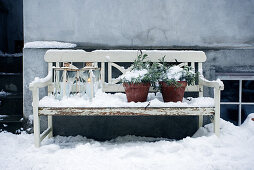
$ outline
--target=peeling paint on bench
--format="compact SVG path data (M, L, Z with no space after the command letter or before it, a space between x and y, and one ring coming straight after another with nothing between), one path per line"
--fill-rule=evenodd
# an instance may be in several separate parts
M112 108L94 107L87 108L79 107L40 107L39 110L39 115L43 115L62 116L150 116L154 115L167 116L175 116L202 115L213 115L215 111L213 107L208 108L194 107L169 107L161 108L155 107L151 108L137 107L116 107Z

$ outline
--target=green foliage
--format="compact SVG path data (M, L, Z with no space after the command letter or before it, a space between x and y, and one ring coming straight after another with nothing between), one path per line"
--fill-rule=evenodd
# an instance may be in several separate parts
M151 82L151 77L149 73L150 65L151 67L151 63L150 61L146 61L146 60L148 56L147 54L142 54L142 51L141 54L137 56L137 59L135 59L131 67L131 72L139 71L143 70L147 70L148 72L148 74L147 72L144 76L140 76L133 78L130 79L132 80L128 80L124 77L120 79L120 83L147 83Z
M181 84L177 80L173 78L169 79L167 75L169 68L179 64L177 60L175 64L170 64L165 62L165 56L161 59L159 59L159 62L155 63L152 64L149 71L151 78L152 82L151 84L155 90L159 90L160 88L159 84L158 82L162 81L167 83L168 85L172 85L176 87L176 88L181 87ZM183 69L181 73L179 74L182 74L179 81L186 81L188 85L194 85L196 80L199 74L194 72L192 67L190 66L183 66Z
M132 70L138 70L149 69L149 62L144 60L146 59L148 55L147 54L143 54L143 56L141 52L140 56L139 54L136 60L135 58L133 65L132 63Z
M159 62L155 62L153 63L149 61L146 60L148 56L147 54L142 54L142 51L141 54L136 57L138 58L134 60L134 62L131 67L132 67L131 71L138 71L145 70L149 71L143 76L135 77L136 78L131 78L131 81L123 77L120 81L122 83L146 83L150 82L153 88L157 90L161 89L160 88L159 83L161 81L165 82L169 85L172 85L176 87L181 87L181 84L177 81L186 81L188 85L194 85L196 80L199 74L194 72L192 67L190 66L185 66L181 67L184 69L179 73L182 74L179 80L172 78L169 79L167 74L168 74L169 69L174 66L180 64L176 59L176 64L170 64L166 62L165 61L165 56L160 59L159 58Z
M188 85L194 85L197 79L199 74L198 71L196 74L193 70L192 72L193 68L190 66L184 66L183 68L184 70L184 74L185 72L184 78Z

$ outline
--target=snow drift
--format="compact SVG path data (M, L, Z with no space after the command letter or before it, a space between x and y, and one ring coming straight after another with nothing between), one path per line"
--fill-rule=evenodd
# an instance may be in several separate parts
M219 138L212 133L213 129L212 123L199 129L193 137L188 137L178 141L154 138L150 138L130 136L120 137L110 141L103 142L99 142L79 136L73 137L64 137L58 136L54 138L46 140L42 142L42 147L38 149L33 146L33 135L24 133L17 135L5 132L0 132L0 149L1 153L0 162L0 169L20 169L22 170L31 169L119 169L186 169L199 170L204 169L208 170L212 169L227 170L239 169L244 170L249 170L254 168L254 158L253 154L254 148L254 122L250 118L254 118L254 114L250 114L244 123L240 126L235 126L231 123L221 120L221 137Z

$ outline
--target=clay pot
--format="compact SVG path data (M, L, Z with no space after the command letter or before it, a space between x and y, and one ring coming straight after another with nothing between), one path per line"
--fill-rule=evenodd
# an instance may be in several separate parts
M150 83L123 83L123 84L127 98L128 102L145 102L147 100L147 96L149 91L150 85Z
M177 87L173 85L168 85L164 82L159 82L161 87L161 91L163 98L164 102L175 102L182 101L184 96L185 89L187 85L187 82L185 81L177 81L182 85L179 87Z

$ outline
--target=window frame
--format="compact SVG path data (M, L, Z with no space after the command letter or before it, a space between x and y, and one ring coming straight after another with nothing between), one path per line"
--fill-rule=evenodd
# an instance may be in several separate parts
M238 88L239 94L239 101L237 102L220 102L221 105L238 105L238 124L240 127L242 120L241 121L242 113L242 105L253 105L254 107L254 102L242 102L242 82L248 80L254 81L254 73L218 73L220 74L216 74L216 77L222 80L238 80L239 82L239 90Z

